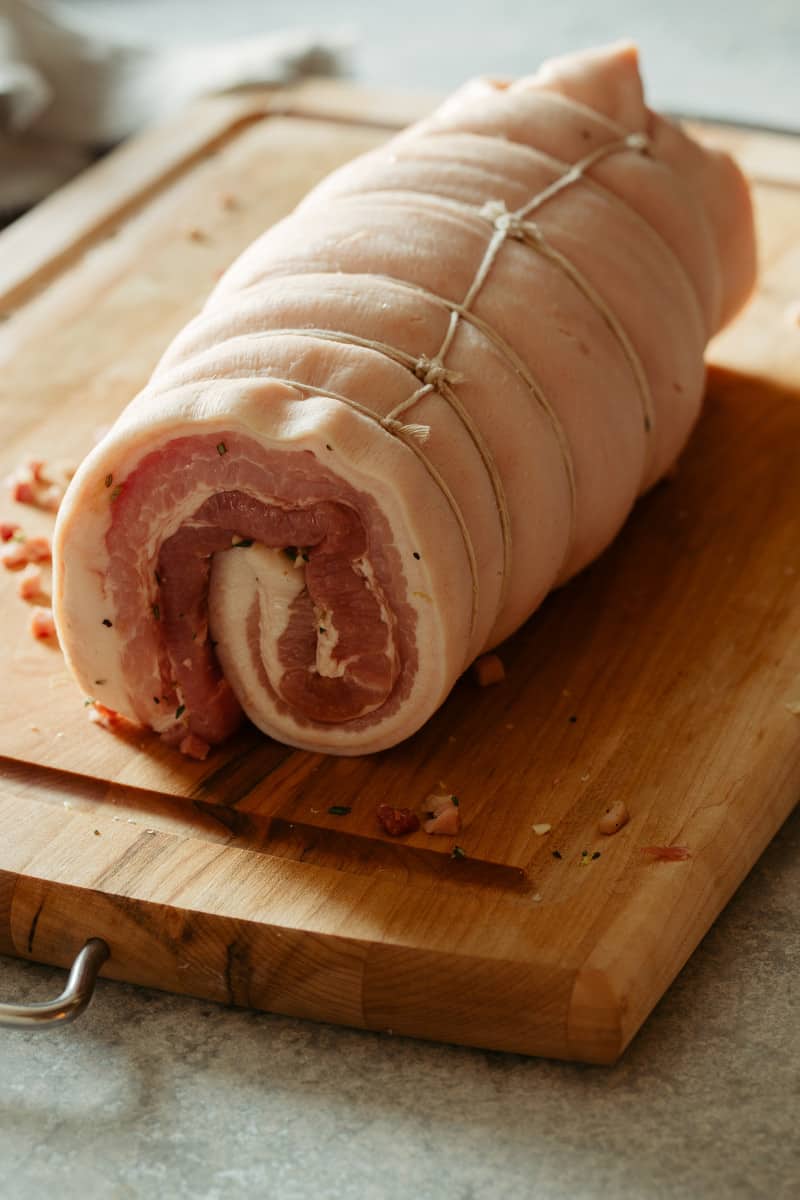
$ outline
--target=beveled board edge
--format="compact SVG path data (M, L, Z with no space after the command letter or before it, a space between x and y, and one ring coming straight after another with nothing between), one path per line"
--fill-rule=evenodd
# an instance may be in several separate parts
M103 937L112 951L103 975L179 993L358 1027L524 1053L569 1057L566 1014L576 971L569 963L530 961L528 930L537 913L504 921L502 897L487 905L482 895L469 892L443 905L432 887L411 887L132 826L93 815L62 813L49 805L0 801L0 812L20 827L15 844L0 846L0 952L65 967L88 936ZM604 1024L615 1027L615 1013L607 1012Z
M601 1064L615 1063L710 926L790 812L800 790L800 762L787 743L796 738L792 723L783 722L764 746L763 759L784 764L764 799L744 838L715 834L716 845L703 845L703 810L685 836L704 851L688 864L653 864L635 880L636 903L623 905L615 923L572 958L542 955L535 923L558 920L557 905L523 909L497 894L489 900L465 885L463 897L440 895L434 884L411 886L128 825L92 814L64 813L38 802L0 801L0 814L22 831L14 845L0 845L0 951L65 967L88 936L102 936L112 949L105 976L188 995L368 1029L514 1052ZM758 762L737 784L738 800L752 795L762 763ZM377 924L370 911L386 914Z

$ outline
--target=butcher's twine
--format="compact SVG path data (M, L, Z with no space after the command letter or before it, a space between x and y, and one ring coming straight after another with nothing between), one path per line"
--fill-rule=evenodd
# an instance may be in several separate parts
M450 308L450 319L442 343L432 358L422 355L417 358L388 344L351 334L317 330L280 330L363 346L407 367L421 383L409 397L383 417L357 406L391 434L401 438L425 464L444 493L458 521L464 539L471 570L473 598L470 637L478 618L479 582L477 558L466 523L449 488L420 447L430 436L430 426L404 423L400 419L423 397L437 391L461 420L485 465L496 501L503 543L503 574L497 612L502 612L510 584L512 560L512 539L510 515L500 472L480 431L454 390L463 377L446 367L445 359L462 320L474 321L471 310L505 241L511 239L522 242L557 266L596 309L619 344L634 377L642 408L645 433L651 433L654 426L654 408L651 390L639 355L612 309L576 265L549 243L540 227L528 218L549 200L580 181L591 167L613 154L628 151L650 154L650 141L645 133L635 132L597 148L574 164L519 209L509 212L503 200L491 199L473 210L493 227L486 250L461 305L435 297ZM570 446L564 430L535 380L504 340L494 336L493 340L507 356L547 415L557 437L568 480L571 506L570 532L565 544L565 558L573 542L576 513L575 475Z
M644 430L649 435L655 426L652 394L642 362L616 315L579 268L549 242L539 225L528 218L549 200L583 179L587 171L605 158L624 151L651 154L651 145L646 133L635 132L604 144L579 160L517 210L508 211L503 200L489 199L480 206L462 205L489 223L492 231L482 259L461 304L450 301L417 284L391 278L387 282L419 293L450 311L450 317L441 345L433 356L414 355L383 342L351 333L312 328L264 330L255 335L261 337L293 335L371 349L407 369L421 385L384 417L344 395L290 379L277 380L306 393L331 398L349 406L399 439L419 458L443 494L459 526L463 538L472 580L471 640L478 618L480 588L477 557L467 524L450 487L422 448L432 434L430 425L401 420L422 398L435 392L450 406L468 433L486 469L496 501L503 545L503 570L497 613L502 611L510 585L512 558L512 539L510 515L500 472L481 432L455 392L464 377L447 367L445 361L461 322L473 325L502 353L545 414L557 440L567 478L570 497L570 531L565 543L565 561L573 543L576 515L575 471L569 441L561 424L536 379L512 346L471 310L506 240L521 242L553 263L594 307L616 339L633 374L642 407Z

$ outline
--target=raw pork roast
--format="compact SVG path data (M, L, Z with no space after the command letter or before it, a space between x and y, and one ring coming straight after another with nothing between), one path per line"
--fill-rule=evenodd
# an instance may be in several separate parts
M644 104L635 50L627 45L558 59L511 85L483 79L467 84L430 117L324 180L295 211L252 245L224 276L201 312L167 349L150 382L82 465L61 508L56 532L56 617L60 641L81 688L109 707L191 748L221 742L246 715L265 733L295 746L344 754L378 751L412 734L431 715L472 660L524 623L548 592L597 556L617 532L638 496L670 470L701 409L706 341L744 304L754 280L754 235L747 186L730 157L703 149Z

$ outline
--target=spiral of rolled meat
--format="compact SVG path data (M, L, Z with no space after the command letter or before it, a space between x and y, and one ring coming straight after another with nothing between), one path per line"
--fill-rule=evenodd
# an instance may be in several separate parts
M510 85L480 79L460 90L432 116L323 181L289 217L268 231L226 273L198 317L172 342L149 383L81 466L59 514L55 542L57 626L69 663L85 692L170 738L220 742L245 714L265 732L292 745L350 755L386 748L412 733L433 713L466 665L525 621L552 587L575 573L608 545L639 495L671 467L700 411L706 341L740 308L752 286L755 268L752 219L746 183L729 157L703 149L645 106L634 48L620 46L563 58Z

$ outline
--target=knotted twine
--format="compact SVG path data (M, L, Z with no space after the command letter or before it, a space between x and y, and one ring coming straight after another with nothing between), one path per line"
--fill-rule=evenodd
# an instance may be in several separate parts
M451 311L444 339L433 357L414 355L383 342L350 333L318 329L278 329L262 331L256 336L297 336L357 346L371 350L406 368L421 384L407 398L384 416L342 394L287 379L277 380L307 393L337 400L380 425L389 434L399 438L419 458L443 494L457 522L464 542L472 580L470 640L477 624L480 589L477 558L467 524L451 489L422 448L431 433L430 425L406 422L400 419L427 394L438 393L459 418L480 456L492 486L502 533L503 571L497 612L502 611L510 583L512 560L511 522L502 479L482 433L460 401L455 389L464 377L446 366L445 359L462 320L477 326L506 357L548 419L560 449L570 492L570 531L565 546L565 558L573 541L576 513L575 475L571 449L562 425L530 371L513 348L500 335L471 311L504 243L510 239L520 242L553 263L595 308L618 343L634 377L642 409L644 429L649 435L654 427L654 408L651 390L639 356L615 313L576 265L549 242L539 225L529 217L550 199L582 180L588 169L607 157L627 150L648 155L652 149L646 133L635 132L601 146L576 162L520 208L510 212L502 200L489 199L480 206L462 205L489 223L492 232L476 273L461 303L452 302L416 284L391 278L392 283L423 294Z

